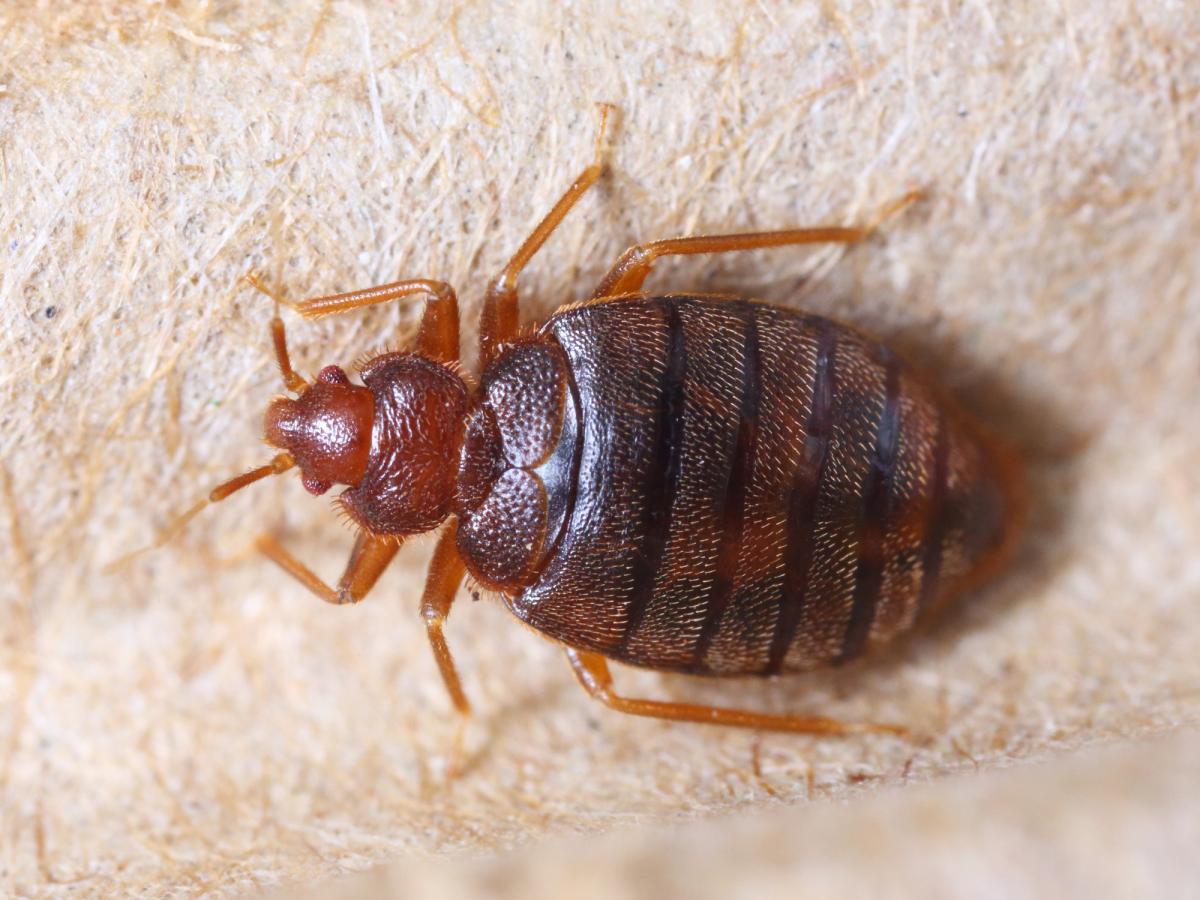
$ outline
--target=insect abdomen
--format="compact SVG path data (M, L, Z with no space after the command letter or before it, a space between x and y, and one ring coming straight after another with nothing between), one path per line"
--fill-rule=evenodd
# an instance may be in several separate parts
M887 349L830 320L746 300L674 296L627 299L585 306L551 318L540 332L560 345L567 358L582 436L572 500L557 547L530 584L510 601L516 615L563 642L633 664L709 674L760 674L816 668L849 660L909 629L924 611L945 599L1005 542L1009 503L1001 473L964 423L940 407Z

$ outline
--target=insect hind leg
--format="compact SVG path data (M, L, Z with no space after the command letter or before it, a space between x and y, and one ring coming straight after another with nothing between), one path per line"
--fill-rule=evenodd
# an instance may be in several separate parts
M590 696L614 710L637 716L756 729L815 735L834 736L861 733L885 733L907 737L907 729L897 725L878 723L849 723L826 717L763 713L743 709L641 699L627 698L615 693L606 659L599 654L567 648L565 652L577 679Z

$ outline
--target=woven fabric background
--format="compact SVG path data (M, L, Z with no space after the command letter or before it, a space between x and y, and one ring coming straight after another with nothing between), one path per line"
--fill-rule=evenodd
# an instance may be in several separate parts
M805 821L868 819L876 791L937 780L949 816L978 772L1185 728L1200 719L1200 404L1200 10L1194 2L856 2L629 4L7 3L0 11L0 856L0 894L222 894L315 880L380 862L529 848L548 840L733 815L787 828L767 807L811 804ZM586 293L627 244L677 234L861 221L911 187L929 195L863 245L665 262L649 286L732 291L831 314L885 338L1011 438L1029 462L1032 505L1028 534L1005 579L961 605L939 628L866 667L769 683L700 681L618 670L624 692L908 723L915 737L825 741L624 719L585 698L553 645L513 623L499 603L459 600L447 631L477 713L467 732L467 771L448 782L444 771L455 724L415 610L431 541L414 539L364 605L327 608L250 550L254 535L269 530L334 580L353 537L292 475L257 486L204 513L176 542L112 574L104 565L146 542L213 484L268 457L259 432L265 402L281 388L269 351L270 302L238 282L249 269L294 298L417 275L456 284L464 305L464 362L474 364L475 315L484 285L592 154L598 100L616 104L608 174L522 276L525 314L531 321ZM407 340L419 311L410 304L307 324L288 318L295 362L305 373ZM1080 800L1056 778L1013 781L1008 802L1052 816ZM1148 843L1176 819L1140 816ZM678 865L666 852L639 862L651 874ZM1151 812L1163 791L1128 782ZM955 852L928 830L928 853ZM848 885L865 857L844 857ZM1165 764L1148 744L1142 766ZM754 848L729 864L752 867Z
M447 900L471 895L502 900L532 897L590 900L613 897L748 900L764 897L982 898L1045 897L1121 898L1166 896L1193 899L1200 895L1200 866L1193 856L1200 832L1193 794L1200 767L1200 742L1193 731L1159 740L1093 750L1020 769L949 777L932 784L886 789L846 804L798 804L779 809L745 811L690 823L627 828L594 840L552 839L506 854L454 861L409 859L284 895L335 900L342 898L390 896Z

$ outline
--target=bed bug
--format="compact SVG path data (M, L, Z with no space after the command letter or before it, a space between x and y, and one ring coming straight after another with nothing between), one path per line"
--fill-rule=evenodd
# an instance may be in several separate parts
M358 529L352 553L337 586L328 585L269 535L256 542L262 552L326 602L351 605L366 597L408 536L439 530L420 609L442 678L458 713L470 712L442 627L465 576L501 597L516 618L562 645L578 680L590 695L618 711L654 717L817 734L902 730L895 726L623 697L613 687L607 661L665 671L711 676L768 676L842 665L903 635L998 564L1012 543L1021 495L1012 457L881 343L831 319L737 296L643 292L643 280L661 257L863 239L873 228L836 226L663 240L634 246L620 257L586 302L562 308L530 332L519 328L517 277L602 170L603 119L592 164L583 170L487 289L481 313L478 384L459 376L459 315L455 291L446 283L418 278L289 305L308 318L406 298L425 298L413 349L377 355L360 368L358 384L338 365L326 366L311 384L292 369L278 305L271 325L276 358L290 397L275 398L265 414L265 439L281 451L270 463L219 485L208 498L217 502L256 480L296 467L313 495L344 484L338 503ZM887 209L886 216L915 199L910 193Z

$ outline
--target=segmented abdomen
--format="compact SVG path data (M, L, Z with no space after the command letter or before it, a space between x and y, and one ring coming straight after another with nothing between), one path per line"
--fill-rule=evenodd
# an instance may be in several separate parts
M1002 473L965 424L944 409L886 348L830 320L740 299L669 296L627 299L584 306L552 317L539 333L560 345L569 364L571 400L583 424L564 528L533 582L509 602L519 618L566 643L636 665L708 674L762 674L815 668L852 659L911 627L924 611L940 602L1005 541L1008 504Z

